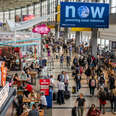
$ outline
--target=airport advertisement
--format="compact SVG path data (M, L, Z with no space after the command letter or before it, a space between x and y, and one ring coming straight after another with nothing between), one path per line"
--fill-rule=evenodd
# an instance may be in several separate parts
M60 13L61 17L60 18L60 26L63 27L77 27L94 28L108 28L109 26L109 4L99 3L88 3L84 2L86 3L76 2L61 2L61 6Z

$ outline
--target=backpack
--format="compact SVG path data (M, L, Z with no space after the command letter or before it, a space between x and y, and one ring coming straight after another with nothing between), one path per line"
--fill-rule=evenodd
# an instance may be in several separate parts
M107 99L106 96L105 92L100 92L99 97L102 101L105 101Z
M105 81L104 77L100 77L100 84L104 84L105 82Z
M96 84L94 79L92 79L90 85L91 83L91 87L95 87Z
M75 58L74 57L73 64L76 64L77 63L77 59Z
M61 74L59 74L57 80L60 81L61 79Z

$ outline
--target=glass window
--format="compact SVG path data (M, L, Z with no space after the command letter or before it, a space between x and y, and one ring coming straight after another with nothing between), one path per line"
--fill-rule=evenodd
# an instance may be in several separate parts
M27 8L22 8L22 15L27 15Z
M5 20L8 19L9 19L9 12L7 12L9 11L5 12Z
M36 4L35 7L35 14L36 16L40 16L40 4Z
M112 0L111 3L111 13L116 13L116 0Z
M33 6L29 6L31 7L28 7L29 13L29 15L32 15L33 13Z
M16 15L20 16L21 14L21 9L16 9Z
M0 12L0 21L4 22L3 21L3 12Z
M15 11L13 9L10 13L11 19L13 21L15 21Z

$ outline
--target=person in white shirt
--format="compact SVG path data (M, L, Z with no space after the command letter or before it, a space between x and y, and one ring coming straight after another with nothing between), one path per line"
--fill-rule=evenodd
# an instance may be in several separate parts
M58 101L59 105L64 104L64 94L65 86L64 82L60 81L58 83Z
M64 74L64 81L65 87L65 91L68 91L69 79L68 73L66 71Z
M47 103L46 98L43 91L42 93L41 91L40 103L43 108L46 107L47 107Z
M51 75L50 78L50 88L53 89L54 85L55 87L53 75Z

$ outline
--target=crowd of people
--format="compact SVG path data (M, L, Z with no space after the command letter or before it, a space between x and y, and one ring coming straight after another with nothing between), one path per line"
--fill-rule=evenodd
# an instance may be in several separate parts
M115 80L115 76L111 73L109 73L107 69L109 69L109 65L106 65L106 60L108 59L102 60L98 57L100 56L95 57L91 55L87 54L89 53L89 48L85 45L83 44L76 48L73 43L74 42L65 44L65 42L61 41L57 41L55 42L54 42L53 46L51 45L49 49L49 53L50 53L50 49L51 47L51 53L53 53L55 59L59 60L60 64L60 68L61 72L62 73L58 74L57 81L58 81L57 88L58 86L58 91L57 95L56 94L55 92L53 96L55 100L56 100L55 96L58 96L57 99L57 103L61 105L61 104L65 104L65 99L71 98L70 97L69 84L69 76L68 72L64 71L63 71L66 67L68 71L69 70L71 69L72 73L72 78L74 77L75 84L72 88L72 93L78 93L81 88L83 85L82 81L85 77L88 86L90 90L90 97L95 97L97 96L99 104L99 108L97 108L95 104L92 104L88 111L87 116L98 116L102 113L105 114L107 108L105 108L107 101L110 102L111 106L107 109L111 109L111 112L115 113L116 111L116 97ZM78 103L78 105L76 105L78 110L78 116L83 116L84 108L84 107L86 103L86 99L85 99L83 94L81 92L75 103ZM72 110L72 112L73 116L76 116L74 112L76 111L75 106ZM106 75L107 72L107 77Z
M114 74L109 72L109 66L107 60L101 60L99 56L96 57L91 55L89 51L89 46L88 48L87 43L83 43L77 47L75 45L73 40L69 42L65 43L66 42L62 39L56 40L53 38L48 38L42 41L43 47L42 51L47 53L47 58L43 59L44 58L37 59L36 62L31 62L31 64L26 63L25 59L23 62L22 71L23 72L19 75L17 72L13 77L13 85L15 85L16 84L18 88L22 88L24 90L23 92L24 96L28 98L31 95L35 93L34 89L31 82L31 76L29 71L34 70L38 73L38 77L39 79L42 75L48 77L50 80L50 87L53 91L53 99L57 104L61 105L65 104L67 100L71 97L71 94L70 85L72 89L72 94L76 94L78 96L77 97L75 101L74 106L72 109L72 116L76 116L78 111L78 116L84 116L84 112L86 108L87 110L87 116L100 116L100 113L105 114L107 107L106 109L106 105L109 101L111 106L107 108L112 110L111 111L111 112L116 113L116 93L115 82L115 78ZM32 110L29 112L28 116L38 116L38 110L36 109L43 109L47 108L47 103L45 95L46 94L42 92L41 94L40 92L40 103L36 105L36 104L31 105ZM96 97L98 97L99 107L95 104L88 104L90 105L89 110L86 102L87 102L85 95L81 92L81 88L84 86L83 81L84 79L87 85L87 89L88 87L90 92L89 98ZM54 75L52 74L49 75L47 67L47 65L52 61L53 68L55 68L54 64L59 62L60 68L60 73L58 73L57 78L57 85L54 80ZM17 111L17 115L19 116L23 113L24 105L22 101L23 97L19 96L18 97L18 102L14 103L16 107ZM22 77L26 77L25 81L23 83L20 81ZM70 79L74 80L75 84L71 86ZM71 74L71 76L69 72L73 73Z

